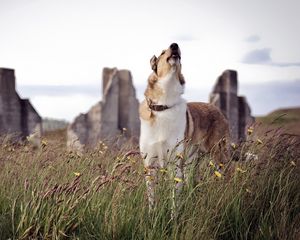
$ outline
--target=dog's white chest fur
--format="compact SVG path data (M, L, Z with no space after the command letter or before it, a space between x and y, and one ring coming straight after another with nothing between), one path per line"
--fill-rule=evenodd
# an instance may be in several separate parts
M145 166L151 166L164 167L164 161L169 151L173 150L176 144L184 139L184 135L186 124L186 111L187 105L185 100L180 96L183 92L183 87L177 79L173 79L173 75L169 75L164 79L160 81L160 86L164 93L158 101L158 104L170 106L170 108L166 110L153 112L155 116L153 121L148 121L141 118L141 125L140 148L141 152L146 156L145 161ZM180 152L180 149L176 150Z

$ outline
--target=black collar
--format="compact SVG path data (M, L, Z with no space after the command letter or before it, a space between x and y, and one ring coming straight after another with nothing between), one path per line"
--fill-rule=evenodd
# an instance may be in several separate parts
M170 108L166 105L159 105L151 104L150 106L149 104L149 108L154 111L163 111L168 109Z
M154 103L153 102L151 99L146 99L148 104L149 109L153 110L151 111L156 111L160 112L158 111L163 111L168 109L171 108L166 105L158 105Z

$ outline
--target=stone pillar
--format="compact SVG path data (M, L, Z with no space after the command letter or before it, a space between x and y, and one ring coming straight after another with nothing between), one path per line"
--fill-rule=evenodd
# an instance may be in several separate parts
M119 96L120 92L119 85L119 80L116 69L112 69L112 73L106 84L102 85L105 86L105 91L103 95L102 106L100 115L101 117L101 130L100 138L104 140L105 139L110 140L109 138L115 137L116 135L120 133L119 124Z
M33 133L35 133L37 137L38 136L41 137L42 129L42 119L31 104L29 100L30 99L21 99L21 109L22 121L21 119L22 132L24 136L27 136Z
M227 118L229 122L230 131L231 137L233 141L237 142L239 137L238 132L238 123L239 119L238 110L238 102L237 91L238 87L237 76L237 72L232 70L226 70L217 80L217 82L210 97L210 102L220 108L220 109Z
M5 94L10 95L14 93L15 93L15 74L13 69L1 68L0 69L0 90L1 94Z
M126 128L128 130L124 133L128 136L139 136L139 128L140 122L137 111L139 107L139 103L136 97L136 93L133 84L132 77L130 72L126 70L118 70L119 86L119 115L118 124L120 129Z
M15 90L15 74L13 69L0 68L0 99L1 97L0 106L0 119L1 124L0 127L0 134L7 134L22 135L21 122L21 108L20 99Z
M105 67L104 69L103 67L102 76L102 95L106 94L105 93L105 90L109 82L109 81L112 77L112 75L118 70L115 68L109 68Z
M138 138L140 129L140 123L138 111L139 103L136 97L131 74L129 70L118 70L115 68L104 68L102 75L102 85L103 97L102 101L93 106L86 114L83 114L76 118L72 124L68 128L68 146L72 147L78 150L81 150L84 145L91 147L95 146L100 140L115 141L120 136L124 128L128 129L121 135L127 139L134 137ZM81 144L75 144L76 141Z
M240 141L244 141L246 138L246 130L249 125L253 123L253 119L250 108L245 97L238 97L238 75L236 71L232 70L225 70L222 74L217 80L217 82L213 89L212 93L210 95L210 102L219 108L229 121L230 132L231 136L231 140L236 143Z
M253 124L255 120L254 117L251 116L251 110L247 102L246 97L238 97L239 105L239 137L240 139L245 140L246 138L246 130Z

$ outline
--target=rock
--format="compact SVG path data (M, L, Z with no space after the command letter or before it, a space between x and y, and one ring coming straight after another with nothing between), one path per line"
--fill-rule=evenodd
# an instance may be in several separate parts
M240 141L244 141L246 138L246 133L248 126L254 123L254 119L251 115L251 110L249 106L245 97L238 97L238 75L236 71L232 70L225 70L222 74L217 80L217 82L213 89L212 93L210 95L210 102L218 107L228 119L230 128L230 132L232 141L236 143Z
M15 74L13 69L0 68L0 134L10 134L18 139L34 134L36 136L40 139L42 131L42 119L31 104L28 99L21 99L16 91L15 86Z
M68 128L68 140L67 144L69 148L81 151L86 147L94 147L101 141L115 141L117 137L121 135L127 139L138 139L140 128L140 122L138 112L139 101L136 98L135 90L133 85L131 73L127 70L118 70L115 68L104 68L103 70L102 79L103 99L95 105L85 114L80 114Z

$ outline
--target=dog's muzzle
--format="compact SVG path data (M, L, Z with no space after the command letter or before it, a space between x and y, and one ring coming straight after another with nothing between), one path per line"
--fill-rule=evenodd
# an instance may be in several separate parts
M169 48L171 49L171 55L168 60L171 58L173 58L175 60L179 59L180 61L181 57L180 50L178 44L176 43L172 43Z

